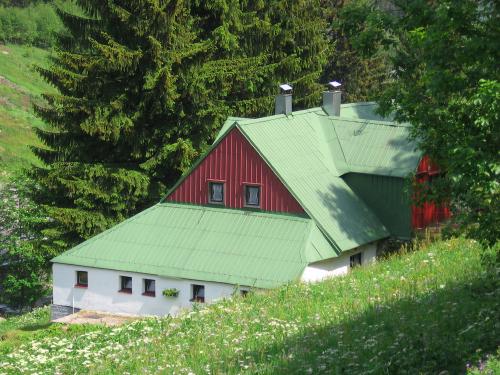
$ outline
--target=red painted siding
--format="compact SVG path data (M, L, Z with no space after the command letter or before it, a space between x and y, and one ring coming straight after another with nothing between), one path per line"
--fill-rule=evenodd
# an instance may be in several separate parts
M448 219L451 215L449 208L445 203L438 204L431 201L427 201L419 205L412 206L412 225L414 229L424 228L432 224L438 224ZM441 174L441 170L436 164L432 162L428 156L424 156L419 164L416 175L416 189L418 192L418 187L423 186L425 191L425 186L432 183L432 179L435 178Z
M188 203L204 205L208 203L208 181L224 181L224 201L226 207L237 208L244 208L244 184L257 184L261 186L260 200L261 202L260 209L267 211L298 213L304 213L303 209L260 156L237 129L233 129L218 145L167 198L167 201Z

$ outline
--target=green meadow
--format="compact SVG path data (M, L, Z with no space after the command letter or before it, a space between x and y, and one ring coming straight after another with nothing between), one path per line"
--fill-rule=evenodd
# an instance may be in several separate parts
M38 164L38 160L30 150L30 146L41 146L33 130L34 127L44 127L43 122L35 116L32 106L33 102L41 102L41 93L54 91L52 87L45 83L34 69L34 65L48 65L50 53L45 50L34 47L8 44L10 45L0 45L0 181L4 179L9 175L33 163Z
M476 241L453 239L420 246L415 252L404 250L373 265L359 268L346 276L314 284L294 283L275 290L224 300L210 306L195 306L195 310L176 317L142 319L119 327L77 326L68 327L49 323L47 309L38 310L14 321L10 319L0 324L0 374L62 373L127 374L147 374L164 373L187 374L221 373L302 374L426 374L495 373L499 366L497 351L500 343L498 272L496 268L498 248L485 250Z

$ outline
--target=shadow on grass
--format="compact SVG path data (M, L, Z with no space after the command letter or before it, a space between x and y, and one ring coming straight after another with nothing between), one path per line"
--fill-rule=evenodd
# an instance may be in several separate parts
M20 328L17 328L21 331L23 331L32 332L40 330L45 329L51 326L54 323L48 322L44 323L28 325L24 326Z
M499 292L497 282L493 275L484 275L467 284L442 286L432 293L416 295L398 299L392 303L373 305L359 315L337 324L315 327L270 346L244 353L233 361L233 368L239 366L238 361L253 362L266 373L290 374L294 373L371 374L457 374L464 373L467 362L476 362L488 353L494 353L500 344L499 319Z

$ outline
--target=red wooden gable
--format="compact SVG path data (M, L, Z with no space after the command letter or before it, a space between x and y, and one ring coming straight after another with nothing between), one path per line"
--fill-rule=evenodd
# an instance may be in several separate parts
M224 206L234 208L241 208L245 207L244 196L244 185L257 185L261 186L260 199L260 209L267 211L297 213L304 213L303 209L266 163L244 137L237 128L233 128L220 142L165 200L169 201L204 205L208 203L208 186L210 181L224 182Z
M431 201L427 201L418 206L412 206L412 225L414 229L424 228L433 224L438 224L449 218L451 214L448 206L444 203L440 204ZM432 179L437 177L441 174L441 170L436 164L432 162L428 156L424 156L420 162L416 174L416 178L417 190L419 185L432 185Z

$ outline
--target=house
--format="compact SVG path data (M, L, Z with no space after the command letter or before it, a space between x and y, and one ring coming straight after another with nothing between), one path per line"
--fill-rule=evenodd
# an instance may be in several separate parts
M396 123L375 114L375 103L340 104L340 90L333 86L323 94L323 107L292 112L291 87L284 85L276 100L276 115L256 119L229 118L211 147L177 183L159 203L53 259L53 316L57 317L79 309L88 309L142 315L174 314L197 303L209 302L254 288L260 289L271 288L296 280L313 281L346 273L351 267L372 262L382 241L391 237L409 239L414 226L424 226L449 214L431 204L423 209L412 208L406 193L405 177L417 173L421 182L440 172L408 141L408 125Z

